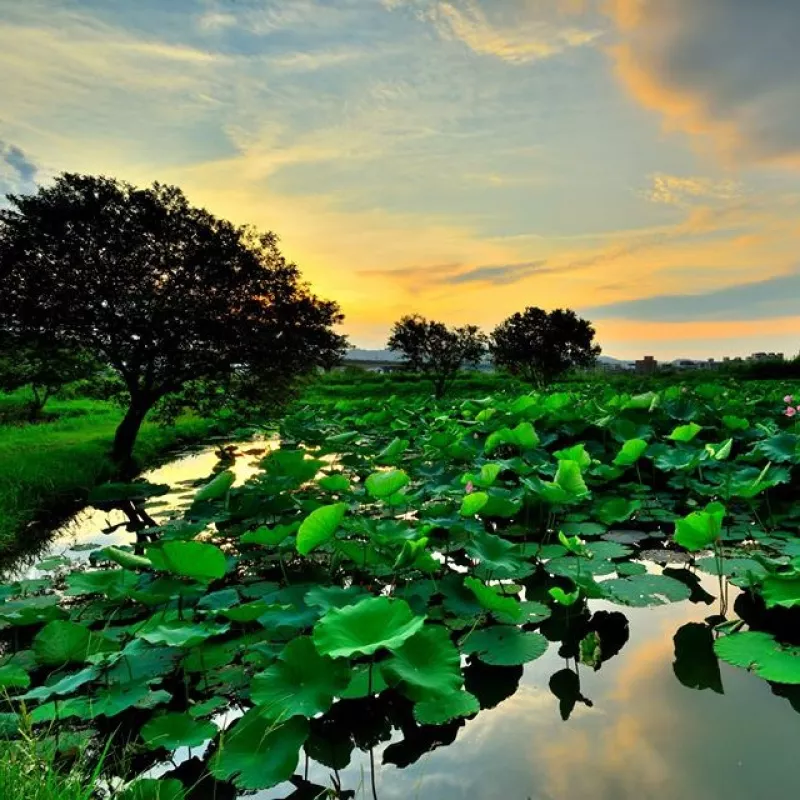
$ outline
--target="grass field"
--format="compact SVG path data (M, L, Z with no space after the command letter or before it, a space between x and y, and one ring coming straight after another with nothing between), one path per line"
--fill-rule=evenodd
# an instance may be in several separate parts
M82 499L91 487L113 475L113 466L108 457L109 447L123 412L117 405L94 400L79 399L62 401L54 400L47 408L48 415L56 415L56 419L35 424L0 424L0 553L8 553L25 546L25 528L45 511L56 511ZM151 463L161 455L183 442L199 440L213 432L216 422L194 417L183 417L170 427L148 422L143 425L135 451L135 460L144 465ZM11 404L6 396L0 399L0 407Z

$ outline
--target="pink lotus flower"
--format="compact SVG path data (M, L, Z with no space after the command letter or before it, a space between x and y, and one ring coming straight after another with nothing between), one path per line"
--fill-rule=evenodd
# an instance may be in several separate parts
M465 490L466 494L471 494L474 490L474 486L471 480L466 485Z
M797 411L794 407L790 406L786 408L785 412L784 412L786 416L790 418L796 415Z
M792 395L788 395L783 398L784 402L788 405L792 405L793 403L793 397Z

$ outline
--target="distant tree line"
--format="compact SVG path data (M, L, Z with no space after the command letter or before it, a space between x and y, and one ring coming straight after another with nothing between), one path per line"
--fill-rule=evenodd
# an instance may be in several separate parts
M549 313L537 307L528 307L523 312L514 314L498 325L488 336L473 325L451 328L440 322L430 320L418 315L405 316L394 324L387 347L401 354L406 368L430 376L437 397L442 397L460 370L479 367L488 358L498 367L541 388L572 369L593 367L602 349L594 341L595 331L589 322L579 317L571 310L557 309Z

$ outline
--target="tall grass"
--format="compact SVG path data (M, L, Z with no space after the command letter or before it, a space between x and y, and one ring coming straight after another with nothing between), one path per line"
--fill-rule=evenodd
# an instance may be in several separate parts
M19 739L4 741L0 740L0 797L4 800L90 800L95 797L95 787L99 767L90 772L80 756L68 769L61 769L56 763L53 752L43 747L41 742L32 737L24 735Z
M88 400L84 401L65 401L73 412L83 403L84 413L63 416L55 421L28 425L0 425L0 554L26 547L26 528L44 512L61 510L73 503L80 502L94 485L113 476L114 467L108 456L114 433L123 413L114 404ZM198 440L214 430L214 421L188 416L179 419L173 427L146 422L142 427L134 455L139 464L148 465L160 455L184 441Z

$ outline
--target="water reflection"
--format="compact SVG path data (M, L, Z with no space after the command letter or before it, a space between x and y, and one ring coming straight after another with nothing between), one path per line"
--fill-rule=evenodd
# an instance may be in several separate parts
M338 772L311 761L296 781L256 795L259 799L317 797L334 775L344 790L339 796L371 797L369 756L356 748L375 746L376 790L380 800L415 797L442 800L483 799L557 800L591 797L601 800L673 800L679 796L702 800L734 800L794 796L796 784L793 760L800 720L787 700L771 693L771 686L757 677L712 660L707 606L687 602L653 608L621 610L599 601L581 616L574 634L551 645L547 655L523 668L498 668L474 663L465 669L466 687L480 698L482 710L475 718L428 729L403 720L403 705L383 696L372 702L338 704L321 726L329 729L324 737L341 748ZM581 633L591 629L605 632L616 649L595 670L576 661L573 642ZM714 579L702 580L700 590L711 592L716 586Z
M210 444L202 447L186 450L162 465L141 474L140 479L153 484L162 484L170 487L167 493L147 500L134 510L120 505L103 508L87 506L68 519L35 552L19 560L13 569L3 573L3 581L46 578L51 574L47 571L36 568L36 564L50 558L67 558L72 564L86 562L93 550L111 545L128 545L137 543L137 533L152 523L161 524L180 517L189 505L197 486L207 480L219 469L232 469L236 477L235 485L240 485L258 472L258 462L268 448L277 446L273 439L245 441L228 445Z

